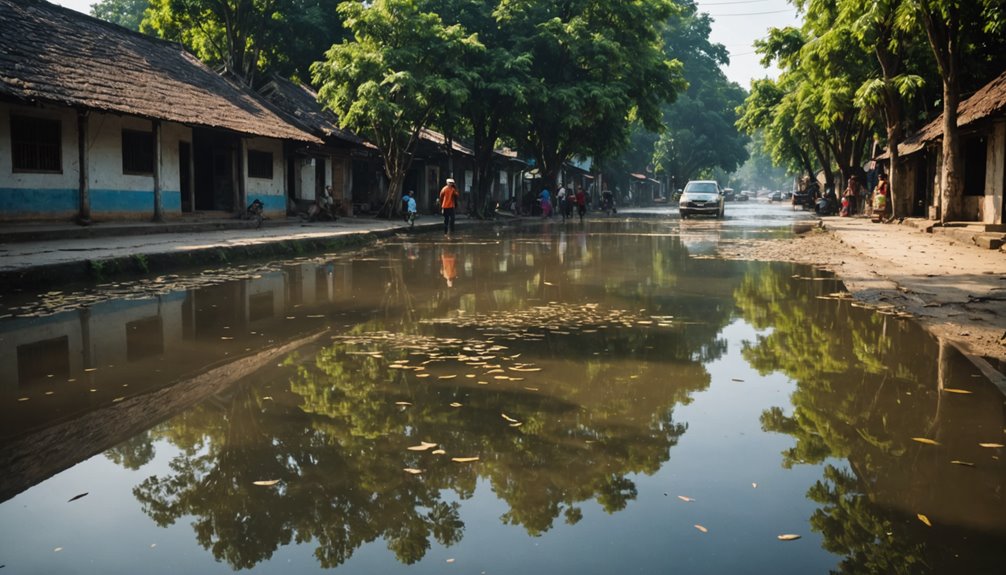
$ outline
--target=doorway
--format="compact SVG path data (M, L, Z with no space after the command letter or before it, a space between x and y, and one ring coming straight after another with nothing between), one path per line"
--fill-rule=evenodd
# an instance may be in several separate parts
M192 165L191 144L187 142L179 142L179 177L182 212L192 212L194 209L194 202L192 180Z

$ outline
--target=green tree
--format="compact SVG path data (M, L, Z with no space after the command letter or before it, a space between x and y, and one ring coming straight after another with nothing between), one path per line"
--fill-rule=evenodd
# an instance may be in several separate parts
M899 12L901 26L910 26L914 23L919 23L926 34L942 83L943 120L942 167L940 178L940 216L943 223L959 218L964 181L959 130L957 124L962 87L966 80L962 78L965 54L979 52L979 57L992 57L985 33L1002 33L1004 3L1000 0L961 1L957 0L908 0L907 10Z
M183 43L202 60L213 66L223 67L249 85L254 85L260 72L267 70L289 77L308 79L310 64L320 58L325 50L344 35L336 9L342 0L150 0L150 7L141 26L142 31Z
M465 52L462 64L470 73L463 77L469 97L463 101L458 109L446 109L436 120L437 125L447 134L460 132L471 139L474 158L473 202L480 217L491 215L483 212L493 181L494 154L502 139L513 141L520 127L524 126L516 117L517 106L522 103L531 63L530 55L519 51L513 41L517 31L512 28L513 22L497 18L499 2L486 2L479 0L435 0L432 4L448 23L458 24L470 33L477 35L485 49Z
M718 167L731 173L747 159L746 138L736 127L737 109L745 100L746 94L740 86L727 80L721 69L729 60L727 50L721 45L710 42L711 20L708 15L698 13L694 4L686 4L678 16L674 17L664 33L665 52L683 62L683 73L689 87L672 103L665 106L663 121L665 127L652 149L652 162L663 172L670 175L680 184Z
M149 5L149 0L100 0L96 3L91 5L91 15L138 32L145 13Z
M676 11L674 3L667 0L639 0L631 2L612 2L605 0L511 0L500 4L496 16L517 32L515 44L517 52L530 54L532 61L530 76L525 86L521 116L526 123L521 130L523 148L536 158L546 185L553 186L563 163L573 157L612 157L626 145L632 120L639 121L646 129L657 130L661 127L661 106L684 88L680 62L667 59L663 51L661 33L668 20Z
M385 204L380 213L389 217L399 204L404 178L410 166L420 132L447 110L458 110L469 95L466 88L472 80L473 71L464 65L466 55L484 49L477 39L458 25L446 25L437 14L427 11L428 5L418 0L377 0L371 3L346 2L338 7L353 38L331 46L325 60L312 65L313 80L319 87L319 101L338 115L343 126L367 138L377 146L384 161L384 170L389 183Z

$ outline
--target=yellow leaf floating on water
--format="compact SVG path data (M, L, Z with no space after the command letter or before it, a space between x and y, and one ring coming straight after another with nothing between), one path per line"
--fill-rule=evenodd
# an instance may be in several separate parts
M516 422L514 423L510 423L509 426L512 427L520 427L522 424L522 422Z
M538 372L543 369L539 367L509 367L510 371L523 372Z
M777 540L783 541L787 541L796 540L801 538L801 536L797 534L781 534L777 536Z
M430 377L431 374L427 373L423 373L415 375L418 378L425 378Z
M758 484L754 482L750 485L752 485L752 488L757 488Z
M443 375L439 376L439 379L453 379L457 377L456 373L452 375Z
M404 468L403 470L407 473L414 475L417 475L422 473L422 469L412 468Z
M437 443L422 442L418 445L409 447L406 449L413 451L425 451L438 445Z
M1000 443L979 443L979 446L985 448L1000 448L1004 447L1004 445Z
M965 461L957 460L953 460L952 459L951 464L966 466L970 467L974 467L975 465L974 463Z
M684 496L679 495L677 498L685 502L691 502L695 501L694 498L688 497L689 496Z
M963 394L971 394L974 392L967 390L955 388L944 388L943 391L948 393Z
M254 481L253 484L257 486L273 486L281 482L277 478L272 480L262 480Z
M452 458L452 461L460 463L466 463L480 460L478 456L473 457L456 457Z
M463 406L461 403L455 402L453 402L448 405L453 408L459 408Z
M412 403L404 401L399 401L395 402L395 405L400 406L410 406L413 404Z
M501 413L502 418L507 421L511 423L515 423L519 421L518 420L511 417L504 413Z
M928 438L918 437L912 437L911 439L914 441L925 444L937 446L941 444L934 440Z
M931 522L927 516L923 514L917 514L918 519L923 523L929 527L933 527Z
M708 533L708 529L705 527L699 524L695 524L694 527L698 530L703 533Z
M430 453L437 455L442 455L446 454L446 451L443 449L437 449L433 451Z

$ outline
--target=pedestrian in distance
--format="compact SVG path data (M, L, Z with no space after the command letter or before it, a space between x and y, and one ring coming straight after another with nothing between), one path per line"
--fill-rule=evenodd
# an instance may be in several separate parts
M556 207L560 213L562 218L564 222L567 216L565 209L565 202L567 194L567 191L564 185L562 185L557 192L556 197Z
M409 190L406 195L406 221L409 223L410 227L414 227L414 223L417 216L417 204L414 198L414 191Z
M582 224L586 210L587 200L586 195L582 187L578 185L575 196L575 200L580 221Z
M445 185L440 192L439 199L439 203L444 219L444 235L447 236L454 234L455 214L459 194L454 178L448 178Z
M873 222L885 222L889 221L891 212L890 197L890 186L886 174L880 173L878 177L878 184L873 197L873 212L871 218Z
M539 195L540 203L542 211L542 217L547 218L551 217L552 212L551 197L549 190L547 188L543 188Z

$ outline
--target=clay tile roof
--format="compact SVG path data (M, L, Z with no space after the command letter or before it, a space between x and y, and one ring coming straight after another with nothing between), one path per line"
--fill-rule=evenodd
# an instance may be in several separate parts
M313 134L326 138L334 138L362 146L373 147L362 138L350 131L340 127L336 115L322 106L318 101L316 92L309 87L279 76L274 75L267 84L260 89L260 93L276 108L290 117L293 122Z
M245 134L318 143L319 139L284 121L252 92L215 73L178 44L153 38L41 0L0 0L0 92L0 96L30 102L38 101L205 127L224 129Z

